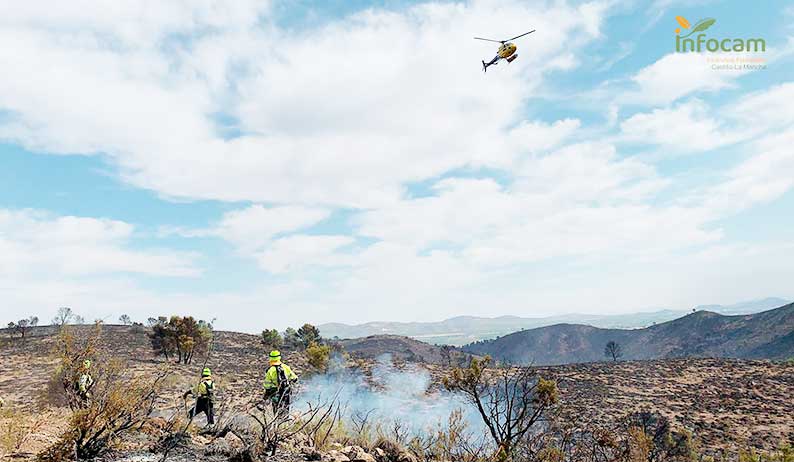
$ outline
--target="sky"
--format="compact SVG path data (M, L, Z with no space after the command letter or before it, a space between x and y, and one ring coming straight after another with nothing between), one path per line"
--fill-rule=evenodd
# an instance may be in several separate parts
M566 313L619 313L737 301L772 296L794 299L794 8L786 2L640 1L297 1L53 1L0 2L0 302L4 323L34 314L46 322L64 305L87 318L115 322L122 313L139 322L156 315L191 314L225 329L253 332L311 322L432 321L459 315L539 316ZM766 51L754 53L675 52L677 15L695 25L700 18L717 19L704 38L765 39ZM472 37L508 38L532 29L537 31L516 41L519 58L482 71L481 60L491 60L497 45ZM754 59L762 68L724 69L715 60Z

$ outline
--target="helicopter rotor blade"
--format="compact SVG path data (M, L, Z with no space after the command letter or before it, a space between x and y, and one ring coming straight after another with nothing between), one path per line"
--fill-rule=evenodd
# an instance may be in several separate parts
M474 37L474 39L486 41L489 41L499 43L504 43L504 41L502 41L490 39L478 37Z
M506 40L507 41L511 41L524 36L532 33L536 31L534 30L532 30L530 31L520 35Z

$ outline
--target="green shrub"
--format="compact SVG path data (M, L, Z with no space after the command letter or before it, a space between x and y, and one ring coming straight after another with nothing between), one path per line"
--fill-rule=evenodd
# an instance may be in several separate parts
M330 357L330 346L326 345L321 345L317 343L312 343L306 348L306 353L308 357L308 361L311 366L319 370L325 371L328 365L328 361Z

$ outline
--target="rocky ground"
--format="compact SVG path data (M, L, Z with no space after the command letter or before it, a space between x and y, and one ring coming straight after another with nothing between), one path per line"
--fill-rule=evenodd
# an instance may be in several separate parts
M711 453L722 451L733 453L740 448L773 449L783 442L794 442L794 365L761 361L710 359L676 360L582 364L537 368L539 375L557 380L563 406L570 417L593 422L611 422L632 411L647 408L668 416L676 427L690 430L704 450ZM52 330L38 328L26 339L10 339L7 333L0 333L2 356L0 363L0 395L5 401L4 413L12 409L29 417L28 421L39 424L16 452L19 459L30 458L54 442L65 427L68 414L64 409L48 405L48 384L57 364L51 353L56 341ZM208 364L212 369L222 398L232 403L258 394L266 364L266 350L256 335L218 332ZM144 331L132 327L106 326L104 347L111 355L123 359L136 373L149 374L165 362L152 354ZM201 364L175 366L156 413L162 419L181 411L179 396L197 377ZM226 460L222 446L240 444L230 435L221 441L195 434L189 441L171 454L167 460ZM148 451L153 442L144 434L125 437L115 452L103 458L109 461L148 462L162 458ZM354 447L340 446L325 454L326 459L370 460ZM285 350L285 360L304 378L312 372L302 353ZM274 460L290 461L318 457L298 447L285 447ZM431 374L430 391L437 390L440 379L449 368L439 365L421 365ZM366 376L373 375L372 361L360 359L344 362L343 367L356 369ZM0 428L10 423L0 413ZM398 365L410 371L413 365Z

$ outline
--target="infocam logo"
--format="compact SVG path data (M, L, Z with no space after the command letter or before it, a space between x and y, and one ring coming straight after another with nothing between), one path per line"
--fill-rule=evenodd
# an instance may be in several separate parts
M691 51L698 52L706 51L711 52L766 52L766 47L765 40L760 38L708 38L705 32L716 23L716 19L710 18L702 19L693 25L685 18L681 16L676 16L676 20L681 27L675 30L676 36L676 52L687 52ZM682 30L687 33L681 36ZM689 38L694 35L694 38Z

